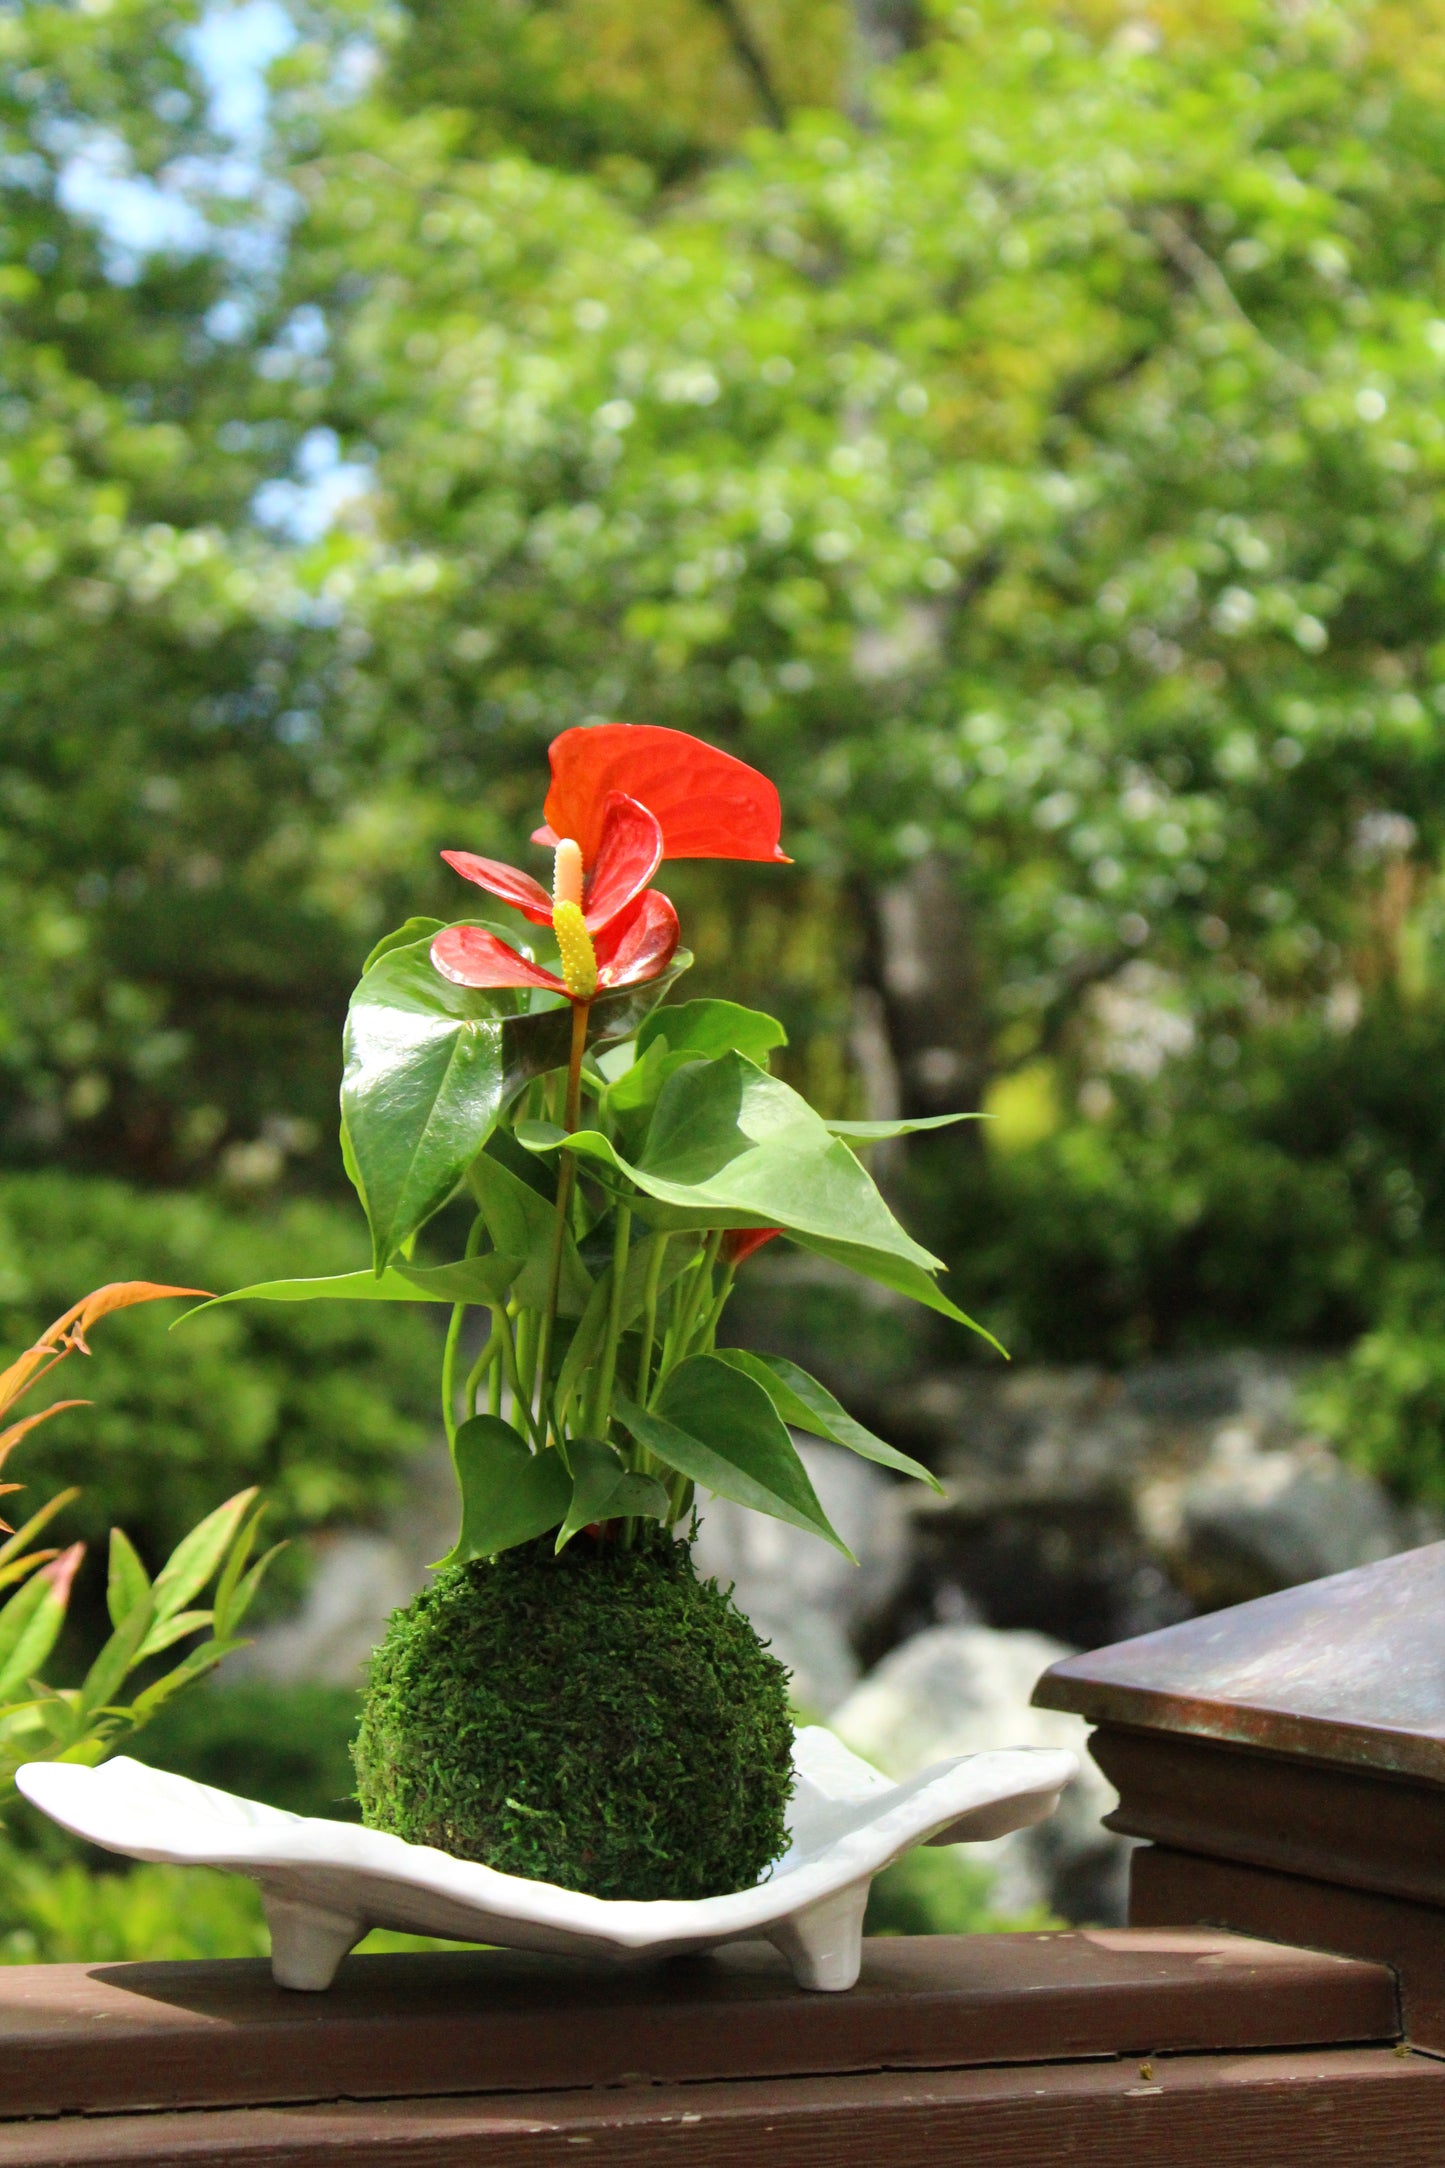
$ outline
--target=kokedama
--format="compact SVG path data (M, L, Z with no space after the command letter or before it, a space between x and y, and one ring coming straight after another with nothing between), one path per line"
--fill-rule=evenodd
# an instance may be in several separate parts
M969 1325L936 1284L940 1265L898 1225L856 1154L865 1142L937 1122L827 1122L767 1067L786 1035L772 1017L719 999L662 1004L688 962L672 903L650 883L669 857L781 861L779 797L767 779L735 758L671 729L610 724L566 731L550 747L552 781L535 841L553 850L553 891L519 869L455 850L447 863L516 916L409 922L374 949L350 1005L342 1093L343 1151L373 1232L372 1271L245 1289L251 1298L437 1301L452 1306L442 1365L442 1411L461 1493L460 1534L435 1583L396 1616L375 1659L354 1760L367 1823L507 1871L608 1897L695 1898L754 1885L785 1848L790 1772L786 1675L724 1593L694 1573L690 1545L699 1490L768 1513L842 1549L789 1434L790 1426L930 1483L929 1472L854 1421L824 1387L790 1361L717 1345L718 1326L740 1264L778 1235ZM417 1235L458 1194L475 1210L463 1258L443 1265L416 1262ZM481 1350L463 1375L471 1311L489 1315Z

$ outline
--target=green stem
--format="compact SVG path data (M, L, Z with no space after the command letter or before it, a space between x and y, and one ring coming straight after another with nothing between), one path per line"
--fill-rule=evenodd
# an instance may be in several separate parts
M572 1153L560 1153L546 1305L542 1317L536 1363L538 1420L546 1433L548 1377L560 1288L561 1275L575 1167ZM572 1003L572 1027L563 1126L569 1135L580 1125L581 1067L585 1050L590 1007L585 1001ZM554 1440L566 1463L565 1445L559 1434Z
M706 1317L701 1335L702 1351L709 1352L715 1347L717 1329L727 1302L731 1294L735 1278L735 1267L730 1265L724 1268L718 1290Z
M497 1347L497 1359L490 1371L488 1379L488 1413L500 1418L506 1371L505 1357L506 1349L506 1338L502 1321L503 1315L502 1305L496 1304L490 1308L491 1326L488 1344Z
M535 1394L535 1341L536 1313L528 1308L518 1308L513 1328L518 1382L524 1400L529 1408L533 1405Z
M646 1407L655 1335L661 1273L668 1239L667 1233L660 1230L654 1232L649 1239L649 1251L645 1278L642 1341L638 1362L635 1397L639 1406Z
M454 1450L457 1426L455 1414L455 1372L465 1314L469 1305L463 1302L453 1305L444 1347L441 1385L442 1411L449 1448ZM470 1229L464 1254L469 1259L476 1255L486 1232L485 1220L478 1214Z
M499 1371L505 1382L511 1401L514 1427L525 1428L534 1447L539 1451L542 1443L537 1424L520 1381L510 1319L504 1306L499 1303L492 1306L493 1334L500 1339L501 1352ZM499 1394L494 1412L501 1413Z
M688 1355L699 1302L706 1288L710 1311L712 1292L712 1274L722 1240L722 1230L714 1230L709 1236L699 1265L690 1276L680 1313L675 1322L671 1358L665 1365L669 1370Z
M618 1352L621 1333L632 1216L631 1207L619 1203L617 1207L612 1264L612 1279L605 1336L587 1423L589 1434L605 1440L610 1422Z
M466 1381L464 1389L464 1398L468 1418L474 1418L478 1412L478 1399L481 1384L484 1378L488 1379L490 1398L491 1379L500 1369L501 1344L494 1330L489 1335Z

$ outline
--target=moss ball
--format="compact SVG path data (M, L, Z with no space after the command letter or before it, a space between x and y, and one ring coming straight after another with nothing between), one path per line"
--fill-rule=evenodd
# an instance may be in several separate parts
M506 1872L606 1898L696 1899L753 1886L786 1847L785 1814L793 1780L786 1672L718 1584L697 1577L688 1545L661 1537L628 1552L581 1536L556 1557L549 1540L444 1571L391 1624L373 1659L353 1756L366 1825Z

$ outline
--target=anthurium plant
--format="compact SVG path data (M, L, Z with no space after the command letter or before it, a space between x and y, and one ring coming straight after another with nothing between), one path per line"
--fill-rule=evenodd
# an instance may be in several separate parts
M939 1263L901 1228L860 1160L860 1147L934 1122L825 1120L768 1066L786 1036L775 1018L721 999L667 1001L690 962L672 902L652 883L668 859L721 858L785 865L776 788L752 767L679 731L609 723L566 731L550 746L551 784L533 841L552 853L551 891L530 873L458 848L442 854L457 875L514 915L409 921L374 948L349 1007L342 1095L343 1152L372 1229L373 1269L328 1279L266 1283L238 1292L253 1299L427 1301L451 1306L442 1365L442 1412L462 1492L461 1530L449 1563L495 1556L546 1535L560 1552L585 1528L630 1546L645 1525L686 1522L699 1488L809 1530L842 1549L788 1432L798 1429L928 1483L929 1471L852 1419L825 1387L789 1360L718 1345L718 1328L739 1266L777 1236L971 1326L938 1285ZM416 1261L417 1236L460 1193L474 1210L464 1255L445 1264ZM465 1358L468 1311L485 1310L490 1324L475 1360Z
M371 1269L241 1291L272 1300L363 1299L447 1304L440 1398L461 1494L457 1545L374 1654L354 1756L363 1816L374 1827L514 1873L617 1899L688 1899L753 1885L785 1848L792 1742L786 1675L728 1593L696 1575L690 1543L699 1491L737 1501L843 1547L789 1432L795 1428L929 1482L928 1471L852 1419L825 1387L790 1361L719 1345L719 1325L738 1269L761 1244L780 1237L968 1323L938 1286L939 1265L895 1220L859 1158L862 1145L917 1124L827 1122L768 1067L785 1034L773 1017L722 999L667 1000L689 962L672 902L652 883L667 859L711 857L782 864L779 797L767 778L722 752L671 729L610 724L566 731L551 746L551 784L534 841L551 853L551 891L529 873L458 848L443 855L487 907L450 925L414 918L374 949L349 1007L342 1100L344 1158L372 1228ZM473 1215L462 1257L424 1263L416 1241L436 1213L460 1196Z
M0 1521L0 1591L10 1591L0 1603L0 1805L10 1795L17 1767L35 1759L97 1763L125 1736L139 1729L168 1701L241 1645L237 1632L278 1546L254 1558L262 1510L251 1488L226 1501L183 1538L152 1581L131 1541L120 1528L111 1531L107 1599L112 1631L76 1688L56 1688L41 1677L61 1633L86 1545L52 1546L39 1540L79 1492L61 1490L15 1529ZM147 1282L116 1282L97 1289L73 1306L0 1374L0 1469L29 1433L61 1413L88 1403L68 1398L19 1416L15 1410L67 1357L90 1354L87 1333L106 1315L144 1303L205 1292ZM188 1639L190 1650L157 1674L152 1662ZM123 1700L127 1683L137 1671L147 1673L146 1683ZM0 1483L0 1493L15 1493L24 1486ZM213 1583L209 1605L197 1601Z

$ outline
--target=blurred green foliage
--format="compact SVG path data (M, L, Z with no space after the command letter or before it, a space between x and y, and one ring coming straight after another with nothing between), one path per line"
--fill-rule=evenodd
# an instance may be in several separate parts
M254 1279L267 1225L235 1201L284 1188L335 1191L336 1029L360 956L390 922L458 900L435 848L525 851L554 730L617 712L701 731L777 774L797 865L760 881L701 866L670 875L707 990L776 1005L789 1025L788 1076L833 1109L985 1107L1000 1119L908 1162L961 1297L1026 1355L1108 1360L1234 1337L1340 1344L1377 1324L1397 1267L1427 1285L1443 1254L1433 1077L1443 1054L1445 271L1445 19L1436 1L1116 6L1001 0L931 11L923 45L861 91L855 28L843 7L760 0L742 10L763 81L716 4L297 5L256 186L232 190L176 0L126 0L99 16L30 0L5 19L0 186L0 1155L11 1166L207 1190L190 1274ZM117 1511L168 1513L162 1466L278 1476L293 1522L354 1511L418 1409L400 1339L312 1343L312 1318L190 1326L137 1364ZM193 241L167 252L101 236L66 179L85 130L192 207ZM56 1255L90 1222L100 1270L172 1271L173 1236L107 1188L56 1212ZM363 493L318 536L276 521L334 457L353 462ZM370 1381L333 1424L321 1379Z
M259 1799L293 1813L335 1820L359 1820L350 1748L360 1716L359 1693L348 1688L311 1684L284 1686L268 1680L237 1678L224 1671L218 1679L168 1705L147 1729L145 1754L155 1765L238 1795Z
M430 1437L437 1340L427 1321L409 1308L388 1305L255 1307L192 1316L169 1330L176 1308L126 1312L107 1321L105 1360L72 1369L73 1389L91 1400L27 1439L10 1468L35 1504L64 1483L82 1486L65 1528L100 1546L116 1521L130 1529L151 1572L185 1531L228 1494L254 1482L264 1486L272 1539L340 1520L373 1520L399 1497L407 1461ZM181 1285L224 1286L296 1271L322 1273L366 1263L365 1239L338 1206L300 1201L246 1216L200 1195L139 1193L128 1185L49 1171L0 1177L0 1341L22 1346L80 1290L110 1278L148 1276ZM276 1582L284 1586L292 1552L278 1560Z
M1407 1500L1445 1508L1445 1292L1437 1266L1402 1267L1391 1276L1378 1303L1375 1326L1355 1343L1346 1357L1315 1375L1301 1396L1302 1411L1347 1458Z
M993 1877L990 1869L958 1847L916 1848L883 1870L871 1887L863 1932L873 1935L961 1934L1045 1930L1063 1925L1042 1908L1023 1915L1000 1914L993 1902Z
M81 1963L269 1956L270 1944L258 1888L243 1877L202 1869L143 1864L127 1868L98 1867L81 1858L44 1862L0 1842L0 1964ZM461 1944L389 1930L372 1930L357 1947L365 1953L466 1947Z

